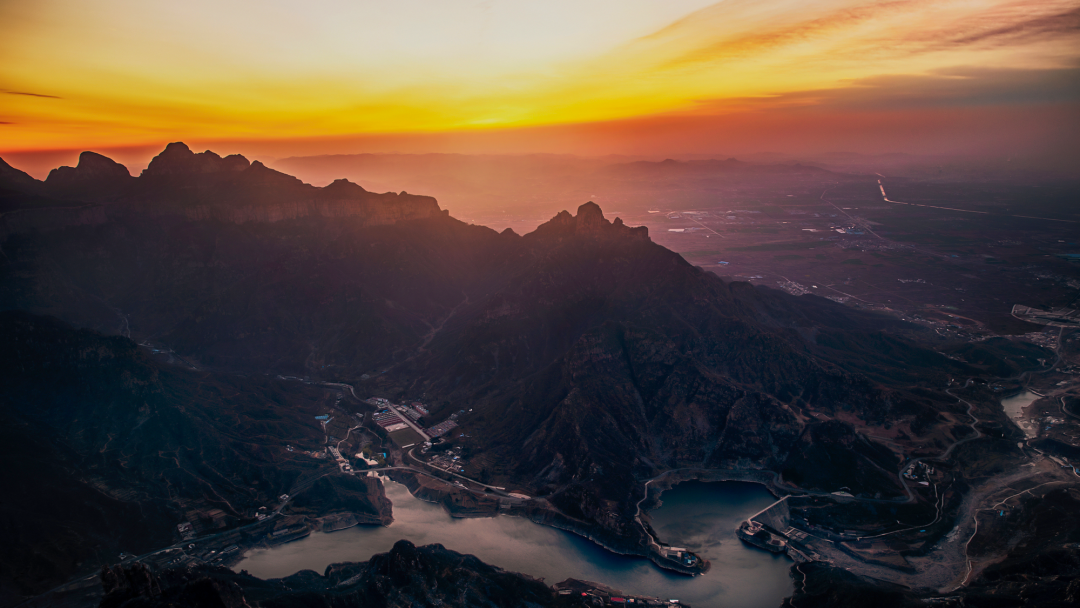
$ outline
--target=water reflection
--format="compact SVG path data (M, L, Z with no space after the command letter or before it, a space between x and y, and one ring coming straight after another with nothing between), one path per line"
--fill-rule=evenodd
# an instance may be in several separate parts
M653 527L668 543L688 546L713 562L708 574L692 578L659 570L645 559L616 555L581 537L515 517L475 519L451 519L440 507L416 499L400 484L386 480L386 493L393 503L395 521L390 527L364 526L329 534L315 533L305 539L270 549L254 549L236 567L262 578L284 577L306 568L320 572L333 562L367 560L373 554L388 551L397 540L406 538L418 545L439 543L454 551L473 554L486 562L505 569L544 578L549 584L571 577L600 582L630 592L677 598L696 607L754 608L777 605L792 591L788 571L790 559L746 547L733 534L739 520L768 505L773 499L760 485L740 482L686 482L663 494L664 505L652 514Z

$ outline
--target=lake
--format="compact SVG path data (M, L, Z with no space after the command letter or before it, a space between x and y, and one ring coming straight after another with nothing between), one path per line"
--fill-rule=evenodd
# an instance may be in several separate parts
M759 484L740 482L683 482L662 494L663 506L651 513L652 524L663 542L692 549L712 562L711 570L703 576L691 577L662 571L646 559L616 555L577 535L537 524L521 517L503 516L479 519L452 519L441 507L415 499L402 484L384 480L387 495L393 503L394 523L390 526L360 526L329 534L316 532L304 539L269 549L253 549L234 568L262 578L281 578L306 568L322 573L328 564L346 561L364 561L374 554L388 551L398 539L406 538L417 545L439 543L454 551L473 554L489 564L537 577L550 584L572 577L602 583L626 592L678 599L696 608L753 608L777 606L792 590L789 558L749 547L737 539L734 532L738 522L776 500Z
M1037 424L1034 424L1022 418L1022 410L1041 397L1027 389L1018 394L1001 400L1002 405L1006 414L1010 417L1025 434L1029 439L1034 438L1037 434Z

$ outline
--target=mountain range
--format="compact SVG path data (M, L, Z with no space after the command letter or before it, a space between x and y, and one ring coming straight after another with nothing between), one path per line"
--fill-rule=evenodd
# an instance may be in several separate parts
M0 163L2 262L0 266L0 311L4 341L4 415L23 435L55 442L39 473L15 472L15 482L51 501L65 492L95 492L113 523L89 520L79 528L98 532L48 541L57 550L71 542L87 547L82 557L54 558L5 580L12 595L31 592L72 572L107 531L118 530L126 509L149 509L140 533L148 547L184 501L222 508L238 518L303 473L281 462L269 446L285 442L285 421L310 411L282 403L317 403L318 395L267 381L267 375L287 374L352 384L365 395L424 399L435 422L456 414L464 431L454 440L471 462L468 474L493 484L520 487L543 502L548 516L615 549L644 554L648 534L635 520L646 480L679 468L759 474L779 488L818 496L843 491L858 498L933 512L939 497L912 493L899 473L911 458L938 455L974 433L965 404L943 390L956 378L988 379L1010 365L1023 367L1039 357L1014 346L976 347L962 357L928 331L881 314L859 311L827 300L722 280L649 240L648 230L608 219L594 202L558 214L526 236L456 221L428 196L371 193L344 179L319 189L239 156L198 153L171 143L138 178L104 156L84 152L77 167L56 169L43 183ZM377 488L339 483L323 493L378 522L387 513ZM1002 430L961 448L1015 456L1015 431ZM172 351L183 365L165 365L146 356L145 349ZM955 509L967 479L959 471L946 503ZM1008 425L999 409L979 415L1003 429ZM17 544L32 553L39 542L27 532ZM12 440L12 455L36 448Z

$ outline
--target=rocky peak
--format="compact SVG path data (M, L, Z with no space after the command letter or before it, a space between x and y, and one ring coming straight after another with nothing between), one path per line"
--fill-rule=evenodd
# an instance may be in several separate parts
M337 179L332 183L322 188L322 192L328 197L336 199L347 199L358 198L368 193L365 189L358 185L346 179Z
M81 174L91 176L95 176L130 177L130 173L125 166L103 155L90 151L84 151L80 155L78 164L76 170Z
M232 154L223 158L220 164L221 170L226 171L241 171L249 167L250 163L245 157L239 154Z
M125 166L95 152L85 151L80 154L79 161L76 167L62 166L51 171L44 183L44 190L50 196L83 200L95 200L112 197L120 193L130 186L134 179Z
M76 167L61 166L51 171L46 180L46 184L52 185L66 183L113 180L127 180L132 176L126 167L101 154L89 151L85 151L80 154L79 161Z
M546 236L557 238L573 237L596 238L617 238L624 237L648 239L648 227L627 227L620 218L616 218L614 222L608 221L604 216L601 208L596 203L589 201L579 207L575 216L564 210L543 225L539 226L533 234L542 237Z
M248 168L250 164L246 158L238 154L228 156L224 158L209 150L196 154L185 144L181 142L174 142L167 145L164 151L154 158L142 175L151 177L177 175L242 171Z
M422 573L425 569L421 554L415 545L410 541L404 539L397 541L389 553L375 556L371 559L371 564L377 572L395 579L401 579L400 582L406 582L411 574Z
M590 201L580 206L577 213L576 220L576 233L580 235L597 235L610 224L605 219L601 208L595 203Z

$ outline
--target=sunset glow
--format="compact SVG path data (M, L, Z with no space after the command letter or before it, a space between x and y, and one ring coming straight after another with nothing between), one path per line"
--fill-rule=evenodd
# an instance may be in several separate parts
M195 0L184 2L38 0L0 4L0 130L0 152L152 145L174 140L256 142L377 136L461 134L515 133L513 146L492 143L490 148L524 149L529 141L570 152L582 151L570 138L551 145L531 130L613 122L633 131L638 121L720 117L775 110L818 108L843 114L853 110L911 113L1038 104L1075 104L1078 2L1070 1L803 1L612 0L533 2L349 2L342 0L291 1ZM1018 78L1031 85L1017 91Z

